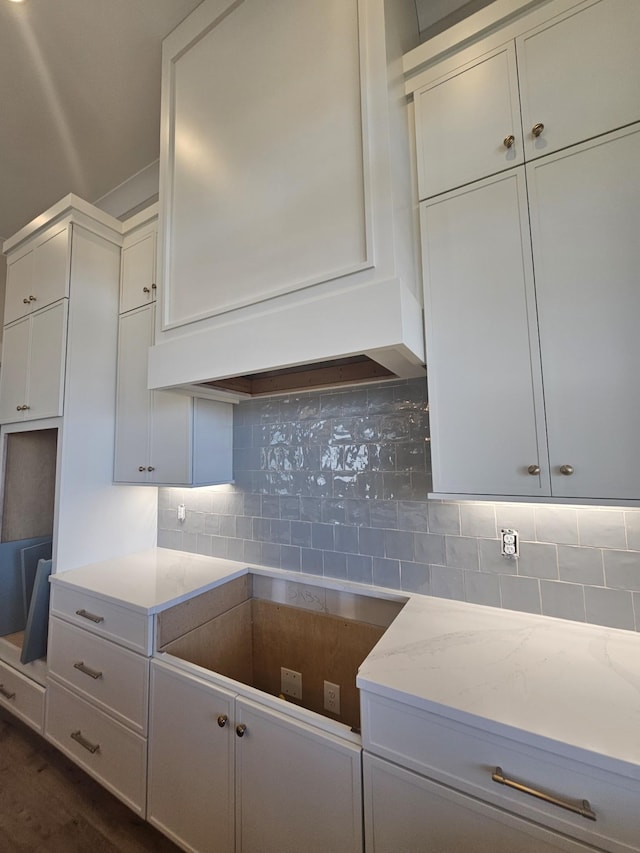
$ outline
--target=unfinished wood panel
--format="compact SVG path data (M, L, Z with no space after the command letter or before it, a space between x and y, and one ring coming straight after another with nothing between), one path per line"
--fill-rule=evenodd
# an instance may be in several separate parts
M6 542L40 536L52 535L55 495L57 440L57 429L48 429L11 433L6 436L6 442L1 541Z
M260 600L253 600L253 637L254 687L275 695L280 694L281 678L280 668L284 666L302 673L303 699L291 701L317 713L336 719L356 729L360 728L359 694L355 681L358 667L384 633L384 629L373 625ZM340 685L341 714L337 716L324 711L324 680Z
M20 631L15 633L4 635L3 639L7 641L18 648L22 649L24 640L24 631Z
M252 602L248 600L222 614L163 647L163 651L217 673L249 685L253 684L252 638Z
M159 615L157 620L158 638L158 649L168 651L165 646L178 638L242 603L251 597L252 583L252 577L248 574L238 578L234 579L171 608Z

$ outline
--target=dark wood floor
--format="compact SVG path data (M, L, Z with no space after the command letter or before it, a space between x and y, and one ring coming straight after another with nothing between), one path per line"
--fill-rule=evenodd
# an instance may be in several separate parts
M175 853L179 848L138 817L43 739L8 713L0 710L0 853L141 853L148 850L157 853Z

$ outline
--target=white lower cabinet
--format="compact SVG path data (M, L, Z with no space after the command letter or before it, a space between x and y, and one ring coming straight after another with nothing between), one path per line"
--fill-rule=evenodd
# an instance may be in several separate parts
M361 753L359 745L299 719L242 696L198 676L153 659L151 666L150 734L148 793L148 820L186 850L201 853L258 853L325 853L329 851L362 852Z
M640 824L637 805L640 800L640 783L634 770L620 765L608 770L596 766L582 751L570 758L566 751L550 750L548 739L540 746L520 740L514 728L502 735L496 730L459 722L448 717L446 707L440 715L362 690L361 694L364 759L364 798L367 853L467 853L497 853L598 850L613 853L640 851Z
M69 589L53 582L47 663L49 671L44 731L45 737L143 818L146 813L147 744L149 661L147 654L150 617L138 610L134 610L77 589Z
M381 759L365 753L363 757L366 853L466 853L557 853L561 851L588 852L594 849L502 810Z
M45 688L39 684L24 676L12 667L0 661L0 707L6 708L32 728L42 734L43 729L45 698Z

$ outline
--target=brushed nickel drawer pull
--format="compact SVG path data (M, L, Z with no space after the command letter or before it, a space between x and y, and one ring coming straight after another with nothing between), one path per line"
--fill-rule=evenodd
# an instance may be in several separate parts
M16 694L14 693L16 692L11 692L5 688L3 684L0 684L0 694L3 696L7 699L14 699Z
M70 737L91 753L94 754L100 750L100 744L94 744L89 741L81 735L81 730L78 730L71 733Z
M95 615L84 609L80 609L75 611L76 615L89 620L95 623L100 623L104 621L104 617Z
M101 679L104 674L100 671L95 670L85 665L83 661L79 661L75 663L72 666L84 674L94 679Z
M596 814L591 808L588 800L584 799L575 803L560 799L550 794L540 790L532 788L522 783L504 776L503 772L501 767L497 766L491 777L493 781L527 794L572 812L590 820L596 821Z

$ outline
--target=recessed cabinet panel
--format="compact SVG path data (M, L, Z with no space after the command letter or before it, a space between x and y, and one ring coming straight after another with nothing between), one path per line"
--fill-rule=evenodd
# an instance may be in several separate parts
M24 413L21 407L26 404L26 396L30 335L31 328L30 317L24 319L4 328L3 337L2 368L0 372L0 422L5 423L23 420Z
M147 304L155 300L155 229L148 233L139 237L132 242L125 241L122 252L120 311L122 313Z
M65 373L67 316L68 300L64 299L54 305L36 313L31 318L32 325L28 387L28 402L31 408L25 412L25 418L42 418L60 416L63 412L64 385Z
M148 821L186 849L197 851L217 850L221 853L234 853L234 754L236 738L234 728L234 694L193 677L159 665L154 661L151 667L151 700L149 734L150 738L148 780Z
M366 159L363 142L358 0L299 0L292 2L257 2L236 4L231 13L220 17L200 37L184 44L170 57L165 104L172 138L166 191L169 234L165 248L163 327L183 324L369 267Z
M118 353L117 411L114 479L118 482L146 482L148 478L147 467L149 463L150 400L151 394L147 389L147 352L153 338L153 320L151 309L142 309L120 317Z
M30 313L31 307L28 297L32 286L33 278L34 254L32 249L20 256L8 261L4 315L4 323L7 324Z
M434 490L438 492L517 495L548 494L549 484L544 433L539 360L536 351L536 322L524 176L522 167L421 204L422 243L425 262L425 311ZM529 474L529 465L540 467L539 473Z
M527 167L544 383L553 491L554 496L631 499L639 497L640 459L635 451L640 433L640 394L638 390L640 291L638 283L640 252L636 223L640 222L640 127L631 128L536 162Z
M638 47L640 36L640 3L624 0L598 0L586 5L582 4L565 15L559 16L517 39L518 68L527 159L541 156L633 122L640 120L640 65ZM532 130L542 124L539 137Z
M165 484L189 484L192 480L191 461L192 457L193 399L187 396L171 392L155 392L151 393L152 421L152 429L150 439L150 463L153 468L152 481Z
M324 853L341 850L345 853L359 853L362 849L362 811L361 748L249 700L237 698L236 703L236 721L246 727L246 732L236 745L236 849L269 853ZM320 815L323 819L313 820L312 815Z
M524 162L514 45L510 43L458 69L452 74L417 92L415 96L417 132L419 136L418 161L419 195L423 199Z
M8 262L4 320L5 324L42 308L64 297L69 295L69 257L70 225L57 225L46 231L28 251Z

